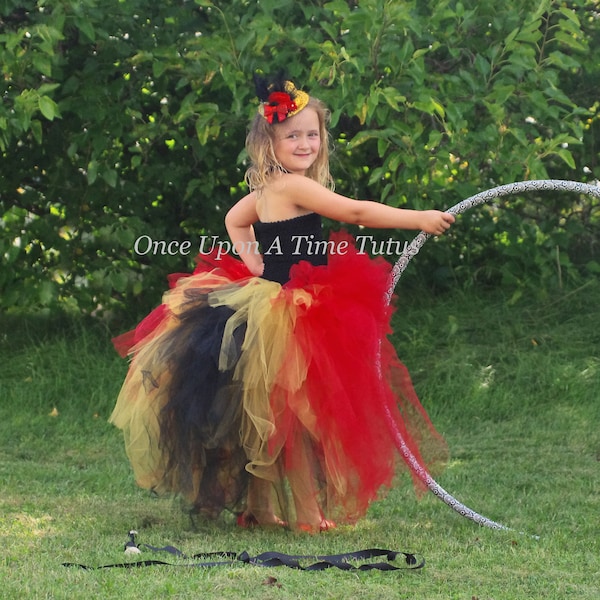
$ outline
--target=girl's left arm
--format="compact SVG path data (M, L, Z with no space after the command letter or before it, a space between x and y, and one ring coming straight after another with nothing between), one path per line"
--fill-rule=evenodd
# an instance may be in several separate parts
M225 218L225 225L231 241L240 257L249 269L252 274L256 276L261 276L264 269L264 265L262 255L258 252L254 230L252 226L258 219L258 215L256 209L256 197L254 193L250 193L235 204L228 212Z

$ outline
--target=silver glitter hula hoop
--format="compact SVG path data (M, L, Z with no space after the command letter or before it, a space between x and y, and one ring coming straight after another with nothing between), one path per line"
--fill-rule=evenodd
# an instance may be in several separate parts
M470 197L449 208L446 212L453 214L459 214L479 205L504 196L534 191L548 191L573 192L600 198L600 186L565 180L531 180L498 186ZM431 492L458 513L482 526L500 530L511 529L482 515L466 506L441 487L421 465L409 448L389 413L388 422L392 430L398 450L411 470L428 488ZM414 258L425 243L431 236L421 231L405 248L392 269L389 288L385 299L389 303L400 278L410 261Z

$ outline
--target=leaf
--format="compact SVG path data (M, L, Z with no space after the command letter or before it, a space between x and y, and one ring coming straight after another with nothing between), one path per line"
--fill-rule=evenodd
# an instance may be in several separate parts
M153 60L152 65L152 69L153 75L155 78L159 78L165 71L167 68L167 64L161 61L155 60Z
M521 68L525 72L537 69L537 64L536 57L532 47L520 47L518 52L516 51L512 52L510 56L510 65Z
M422 96L422 98L414 103L414 107L426 113L431 115L436 114L443 118L445 115L445 110L443 106L439 101L432 97Z
M430 51L429 47L424 47L426 48L420 48L414 51L412 55L412 59L417 59L429 53Z
M262 585L273 586L280 588L282 587L282 586L275 577L271 576L268 576L262 583Z
M576 164L573 155L570 150L563 148L559 148L555 152L571 169L576 169Z
M91 185L96 181L98 174L98 163L96 160L92 160L88 163L87 170L87 180L89 185Z
M483 55L479 54L474 61L474 65L477 70L484 79L487 79L491 73L491 66L489 62Z
M394 110L399 111L401 108L400 104L406 102L406 96L400 93L396 88L392 87L386 87L380 91L386 101Z
M500 123L504 121L506 114L506 112L503 104L499 103L495 100L491 102L484 100L484 104L493 118L495 122Z
M587 52L588 48L581 40L577 38L573 35L569 33L558 31L555 36L556 39L569 48L578 52Z
M522 146L527 148L530 146L530 142L526 135L524 131L518 128L512 128L511 127L510 132L519 142Z
M57 104L50 98L47 96L43 95L39 97L38 104L40 111L44 117L48 120L53 121L55 117L60 117Z
M136 238L136 234L131 228L127 227L117 227L114 232L114 236L118 241L121 247L129 249L129 248L133 247Z
M92 22L82 17L75 17L75 23L78 29L87 37L89 41L94 42L96 39L96 33Z
M542 22L540 18L532 22L525 23L515 38L518 41L528 43L534 43L538 41L541 37L542 33L540 29Z
M210 130L210 127L203 122L199 120L195 124L195 129L197 138L201 145L203 146L207 144Z
M515 46L514 41L520 29L518 27L514 29L513 29L505 39L504 43L506 50L510 50L511 49Z
M52 77L52 61L50 56L37 52L33 54L32 63L37 70L44 75L48 77Z
M30 127L35 140L39 144L41 144L43 140L43 130L41 121L37 119L33 119L31 122Z
M102 178L111 188L115 188L117 183L118 177L117 171L113 169L108 169L102 173Z
M511 84L512 85L496 85L488 96L487 99L502 105L509 100L515 91L515 86Z
M38 91L39 94L44 95L48 94L56 90L61 87L61 85L57 83L43 83L43 84L39 86Z
M560 6L558 9L560 13L561 13L568 19L574 23L578 27L580 27L580 21L578 16L575 11L565 6Z
M127 274L121 270L114 270L109 272L108 279L112 288L117 291L120 292L126 291L128 280Z
M570 56L562 52L557 50L550 53L548 57L548 62L556 66L562 70L574 69L578 69L582 66L581 62Z
M349 143L350 147L354 149L367 141L376 137L376 135L370 129L365 131L361 131L355 135Z
M593 260L586 263L586 268L590 273L599 274L600 274L600 263L596 261Z

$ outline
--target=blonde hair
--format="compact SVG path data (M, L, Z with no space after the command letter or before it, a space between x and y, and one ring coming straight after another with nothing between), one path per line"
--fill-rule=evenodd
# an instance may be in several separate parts
M276 158L274 148L275 132L279 124L269 124L262 114L257 114L251 124L246 140L246 148L251 164L245 175L245 179L251 191L259 192L277 176L286 172L283 166ZM334 183L329 170L329 140L328 125L330 118L330 112L321 101L311 96L305 109L312 108L318 116L321 142L319 152L315 161L307 171L306 176L333 190Z

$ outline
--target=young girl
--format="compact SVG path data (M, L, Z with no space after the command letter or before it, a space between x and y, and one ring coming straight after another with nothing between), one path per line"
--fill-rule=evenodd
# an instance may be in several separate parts
M336 233L327 241L322 237L320 216L369 227L415 229L439 236L449 228L455 217L444 212L397 209L374 202L353 200L332 192L328 163L327 127L328 113L322 103L286 81L258 82L260 105L246 141L251 164L246 176L251 191L226 214L226 227L240 260L232 256L202 257L192 276L178 278L158 308L133 331L115 340L117 349L134 357L110 421L124 430L127 450L138 484L160 493L175 493L187 499L195 512L215 519L226 509L236 513L238 526L285 526L314 533L359 519L383 488L390 486L401 460L394 442L393 429L401 431L415 457L426 470L445 456L445 447L415 395L409 376L389 341L391 310L385 300L391 265L381 257L374 260L356 249L350 236Z

